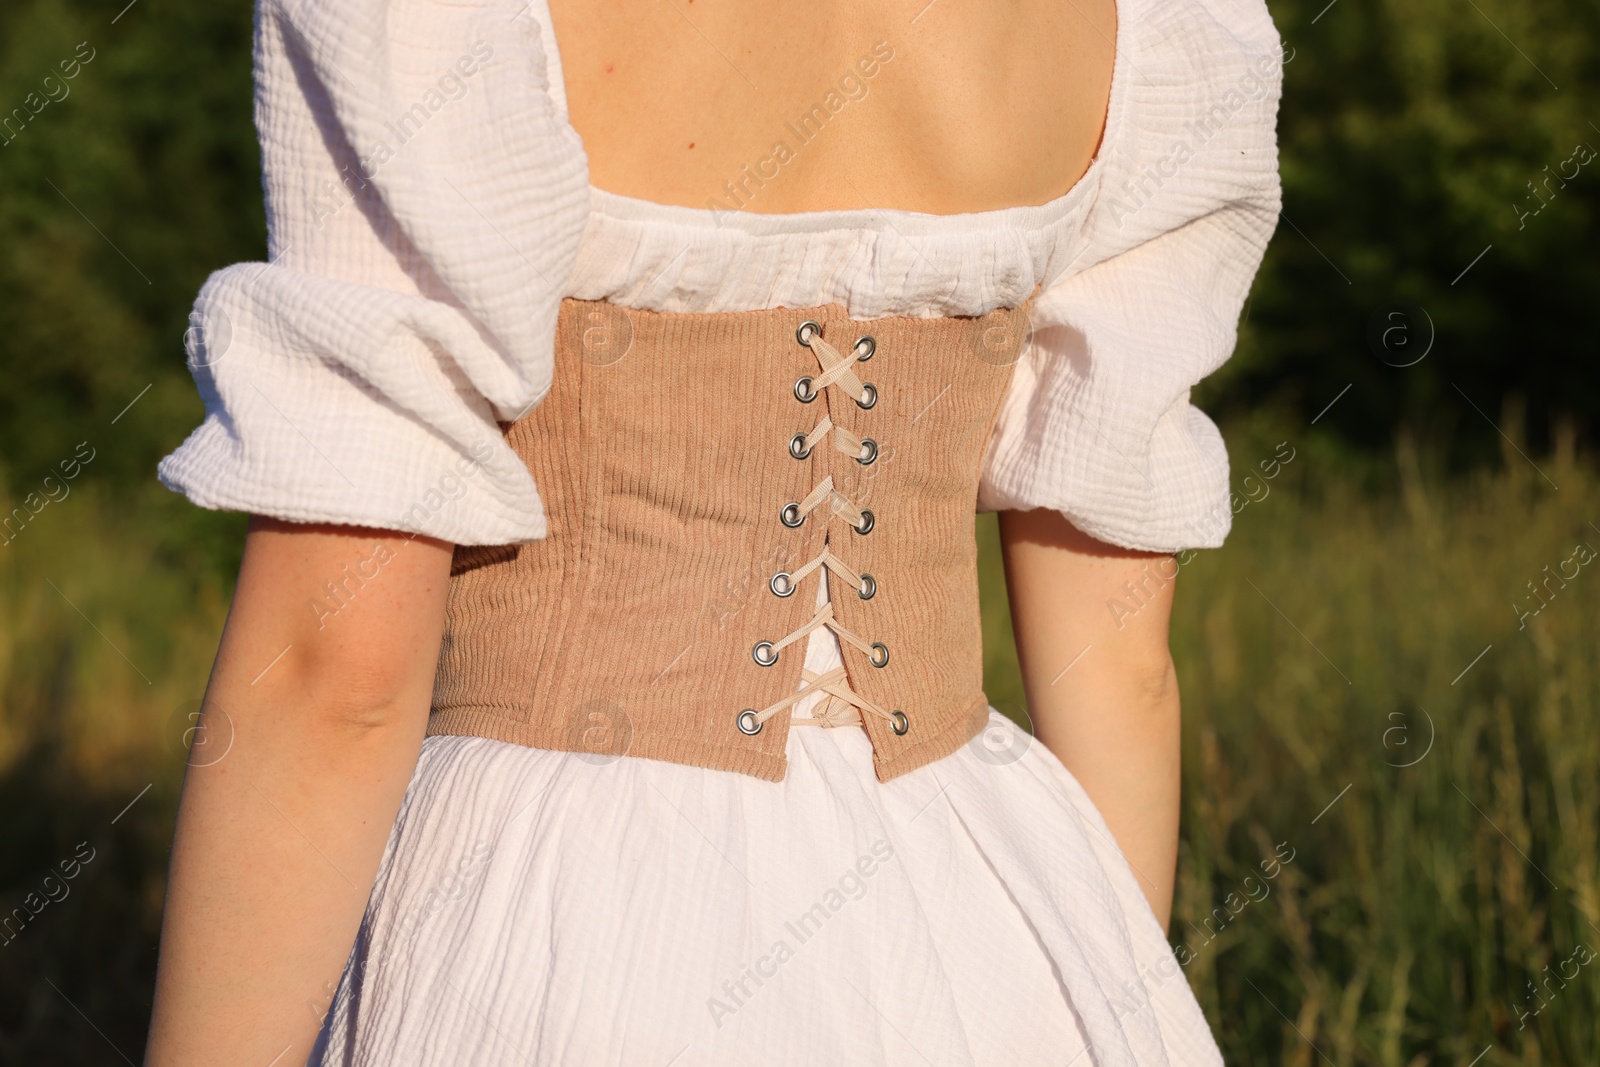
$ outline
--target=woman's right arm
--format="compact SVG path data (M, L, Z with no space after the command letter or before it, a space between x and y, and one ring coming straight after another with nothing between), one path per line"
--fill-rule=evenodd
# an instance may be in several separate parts
M354 527L301 525L253 518L235 594L206 696L200 730L183 785L166 897L155 998L146 1062L153 1067L231 1064L299 1064L305 1060L350 952L384 848L423 740L441 634L452 546L435 539Z

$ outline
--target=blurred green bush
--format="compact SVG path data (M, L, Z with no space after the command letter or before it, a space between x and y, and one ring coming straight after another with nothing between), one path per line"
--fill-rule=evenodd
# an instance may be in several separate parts
M1526 409L1528 437L1543 450L1565 414L1591 441L1600 407L1592 372L1594 298L1600 288L1600 111L1593 106L1600 84L1600 5L1584 0L1523 5L1501 0L1339 0L1292 4L1270 1L1288 58L1279 127L1285 212L1248 305L1238 352L1195 396L1202 407L1227 420L1277 405L1311 419L1347 387L1353 387L1317 426L1353 447L1383 455L1404 425L1441 450L1453 470L1494 461L1501 441L1486 418L1500 419L1501 397L1517 396ZM1412 346L1379 355L1368 338L1375 319L1404 325ZM1417 307L1403 320L1382 319L1397 306ZM1393 366L1419 356L1431 338L1429 355L1413 366Z

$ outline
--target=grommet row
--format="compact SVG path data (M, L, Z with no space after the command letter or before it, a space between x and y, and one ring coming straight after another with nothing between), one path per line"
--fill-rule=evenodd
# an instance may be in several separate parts
M837 351L821 340L822 326L813 319L800 323L795 332L797 344L817 350L824 385L840 381L862 411L876 407L880 394L873 384L860 381L846 370ZM836 433L836 446L865 467L879 459L880 447L873 438L858 438L835 426L825 416L813 431L793 433L787 445L790 456L799 462L810 458L816 445L830 430ZM753 661L764 668L774 666L780 658L780 647L823 624L830 627L866 653L874 668L886 668L891 652L882 640L866 645L863 640L841 629L828 608L826 617L815 617L803 628L777 642L762 639L750 648ZM790 501L781 506L778 519L785 528L796 529L804 525L808 512L828 498L831 477L815 489L804 502ZM876 515L833 490L831 507L859 536L871 533L876 525ZM887 712L847 689L843 693L831 688L826 691L880 717L887 718L894 735L903 736L909 732L909 719L900 708ZM766 718L811 690L804 689L762 712L747 707L736 715L736 727L747 736L761 733ZM796 379L792 392L799 403L812 404L822 391L817 378L807 374ZM769 578L769 589L778 598L792 597L798 586L794 573L780 570ZM855 362L869 361L876 354L876 340L870 335L859 336L850 350ZM871 573L857 575L856 593L862 601L874 599L879 585ZM824 562L848 575L855 574L824 548L824 554L801 570L804 575Z
M809 348L813 339L821 334L822 326L814 320L806 320L800 324L796 331L796 338L799 344ZM870 335L861 335L852 346L853 353L858 361L867 361L874 355L876 348L875 339Z
M754 736L760 733L764 727L764 723L757 717L757 712L753 709L743 709L736 717L736 727L747 736ZM909 720L903 711L896 709L889 715L891 731L897 736L905 736L909 731Z
M789 572L781 571L774 574L769 581L769 586L773 594L783 599L792 596L798 586ZM877 584L874 576L864 572L860 577L860 584L855 588L860 600L871 600L877 593Z
M755 662L764 667L770 667L778 661L779 653L773 642L764 640L755 644L752 648L752 656ZM870 644L869 662L875 667L880 668L886 667L890 657L889 649L882 641ZM773 578L774 591L777 592L777 579L782 576L787 582L787 591L778 593L779 597L786 597L793 594L794 586L786 573L781 572Z
M803 403L810 404L820 394L811 375L801 375L796 381L793 388L796 399ZM879 394L873 383L862 383L863 395L854 401L863 410L869 410L876 406Z
M806 444L807 436L804 432L798 432L789 440L789 453L795 460L806 460L811 454L814 446ZM863 466L869 466L878 458L880 451L876 441L871 438L861 438L861 451L855 457L856 461Z
M785 526L792 529L801 527L806 522L806 515L801 512L799 503L791 501L783 506L780 510L780 522ZM852 529L860 535L870 534L875 527L875 514L869 509L861 509L862 518L859 524L850 524Z

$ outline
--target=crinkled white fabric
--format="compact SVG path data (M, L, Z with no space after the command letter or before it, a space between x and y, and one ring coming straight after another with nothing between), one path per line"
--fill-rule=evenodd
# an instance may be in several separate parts
M208 409L204 424L159 467L163 482L199 503L289 518L411 529L468 545L537 539L546 532L536 486L502 441L496 422L528 411L548 392L558 302L569 294L657 310L723 311L841 302L854 315L972 315L1019 303L1039 287L1032 338L993 432L978 503L986 509L1052 507L1101 540L1159 552L1220 544L1229 527L1226 453L1214 425L1189 403L1189 389L1230 355L1240 310L1276 219L1279 195L1275 127L1282 48L1262 0L1122 0L1106 132L1094 165L1067 195L1046 205L946 217L879 209L763 216L647 204L590 190L582 144L568 122L558 54L545 3L504 0L423 3L412 0L277 0L258 9L257 106L270 225L269 264L240 264L212 275L196 304L190 363Z
M783 782L623 756L612 761L459 736L429 737L391 837L357 942L310 1065L506 1067L918 1065L965 1067L1221 1065L1221 1057L1172 951L1105 825L1078 783L1050 753L991 710L989 728L965 750L885 784L875 780L868 738L857 728L794 730Z

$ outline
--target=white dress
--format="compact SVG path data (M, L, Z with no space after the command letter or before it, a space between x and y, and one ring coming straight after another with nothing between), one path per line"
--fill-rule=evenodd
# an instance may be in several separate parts
M1104 144L1070 193L1046 205L947 217L873 209L774 216L657 205L589 188L581 145L567 124L558 53L543 4L282 0L271 23L258 23L257 85L273 262L219 270L198 299L189 353L208 419L161 467L162 480L199 503L285 517L416 530L465 545L543 537L538 491L495 427L526 412L548 390L555 308L565 295L675 313L843 304L854 317L968 315L1019 304L1038 288L1031 336L995 425L979 489L982 508L1052 507L1101 540L1160 552L1219 544L1228 530L1227 457L1214 425L1188 403L1189 388L1230 354L1238 313L1277 214L1275 115L1282 49L1258 0L1124 0ZM959 752L883 784L860 727L794 729L782 782L646 759L548 751L474 737L428 737L389 841L359 937L310 1064L501 1065L991 1064L1220 1065L1209 1028L1139 887L1093 804L1055 756L991 710L989 728ZM394 153L369 152L413 100L432 116ZM806 665L819 673L839 664L837 639L823 627L809 636ZM426 104L440 69L476 80L463 95Z
M1220 1064L1210 1032L1155 917L1093 804L1057 758L992 709L989 729L956 755L882 784L861 727L792 729L783 781L642 759L544 751L483 738L429 737L386 852L351 965L336 996L314 1064L744 1065L749 1064ZM649 291L670 292L672 311L884 301L881 279L850 270L876 242L902 238L872 217L737 217L657 205L593 190L589 228L569 287L574 295L650 303ZM1066 245L1099 172L1062 199L1028 214L1034 230L1024 236L1015 213L969 216L958 225L969 248L997 234L1014 247ZM766 242L751 258L766 263L832 262L832 285L753 292L767 278L720 261L756 231ZM904 288L1000 289L991 275L1018 271L997 255L959 277L938 278L931 261L915 256L902 267ZM821 627L808 638L807 667L818 674L842 664L837 637ZM925 305L889 302L883 313L926 313ZM667 276L658 260L676 247ZM856 301L845 286L869 286Z

